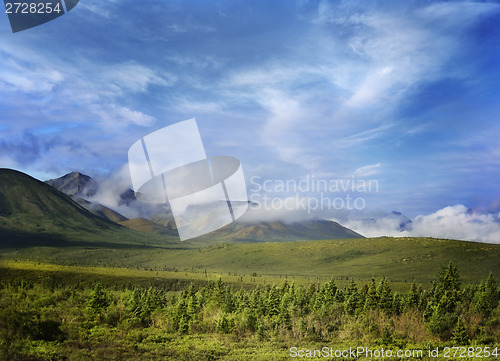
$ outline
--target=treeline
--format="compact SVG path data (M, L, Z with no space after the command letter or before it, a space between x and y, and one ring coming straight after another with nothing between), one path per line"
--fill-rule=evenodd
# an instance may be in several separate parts
M235 342L244 340L259 341L273 340L295 345L301 341L352 344L359 342L372 345L402 347L432 343L460 345L492 345L500 341L499 287L492 274L478 284L461 285L458 269L451 263L444 266L430 289L424 290L422 286L413 283L408 293L402 294L393 291L386 279L372 280L367 284L360 285L353 281L341 289L333 280L307 287L286 282L281 285L257 286L250 289L232 287L220 281L199 285L188 285L178 292L158 287L139 288L122 286L104 287L98 282L93 288L37 283L17 278L0 283L0 358L8 360L51 360L66 359L68 355L107 344L122 347L123 352L137 353L146 344L161 346L164 352L169 346L164 343L173 338L180 339L190 335L214 335L218 337L228 337Z

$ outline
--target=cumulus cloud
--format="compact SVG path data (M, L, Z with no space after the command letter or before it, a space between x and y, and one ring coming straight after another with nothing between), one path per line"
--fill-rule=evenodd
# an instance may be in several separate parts
M499 213L486 213L470 210L463 205L456 205L443 208L432 214L419 216L415 218L413 230L411 232L412 235L428 235L433 237L437 237L467 240L494 243L500 243L500 217Z
M380 216L372 218L356 219L347 220L343 222L344 225L368 237L385 236L420 236L473 241L479 242L496 243L500 244L500 213L495 213L471 210L464 206L460 205L449 206L427 215L420 215L415 218L412 223L407 223L407 219L402 215L397 216L393 213L389 215Z

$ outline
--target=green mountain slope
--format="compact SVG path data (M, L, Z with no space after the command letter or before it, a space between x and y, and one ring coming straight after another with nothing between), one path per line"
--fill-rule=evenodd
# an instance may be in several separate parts
M142 244L149 243L160 244L167 241L176 240L157 236L145 236L141 233L130 230L106 219L91 213L60 191L23 173L8 169L0 169L0 246L52 245L63 245L67 242L78 242L82 243L93 242L124 244Z
M142 232L167 235L178 237L178 234L176 230L171 228L167 226L163 226L159 224L143 218L132 218L134 219L129 219L117 222L126 227L137 230Z
M78 197L71 198L80 205L90 212L103 218L111 221L117 223L128 220L128 218L117 212L107 207L97 203L90 202L82 198Z
M364 238L363 236L343 226L336 222L325 220L314 219L306 221L287 223L281 221L250 223L239 220L211 233L201 237L202 240L213 240L217 239L228 242L269 242L307 240L338 239Z

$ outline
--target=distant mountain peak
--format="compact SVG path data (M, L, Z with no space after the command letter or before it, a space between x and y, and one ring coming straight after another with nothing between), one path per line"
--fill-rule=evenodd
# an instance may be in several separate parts
M393 210L388 216L390 218L394 218L398 220L399 221L399 225L398 230L401 231L411 230L412 228L413 223L411 219L410 219L400 212L396 211Z
M88 197L92 197L97 193L98 189L98 185L96 181L88 175L78 172L74 171L63 176L59 178L47 180L46 183L52 186L62 192L70 196Z

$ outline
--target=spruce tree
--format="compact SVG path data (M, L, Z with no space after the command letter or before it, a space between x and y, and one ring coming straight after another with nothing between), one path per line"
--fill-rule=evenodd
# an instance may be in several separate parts
M466 330L465 326L459 317L453 330L452 335L452 339L456 347L457 346L467 346L469 342L469 337Z
M393 297L392 292L388 283L385 278L383 278L380 283L377 289L377 295L378 305L377 303L378 308L387 312L390 312L393 304Z
M409 309L418 309L420 302L421 293L421 289L418 289L416 284L414 280L411 285L410 290L406 297L404 305L404 309L406 313Z
M491 274L481 283L477 292L476 293L476 300L475 309L479 312L485 317L489 317L494 309L498 306L499 300L499 292L498 288L497 283L492 274Z
M360 297L358 293L356 284L355 283L352 279L349 285L345 291L345 297L344 306L346 313L350 315L354 315L355 314L358 307L359 307Z
M364 308L365 311L374 309L377 307L378 301L377 289L376 285L375 280L376 279L372 278L369 286L368 287L365 297Z
M109 297L105 291L100 283L97 283L92 292L87 302L87 308L91 314L96 315L101 313L106 310L110 303Z

